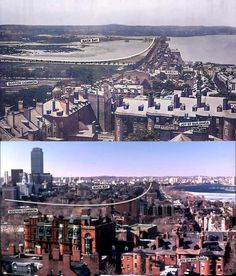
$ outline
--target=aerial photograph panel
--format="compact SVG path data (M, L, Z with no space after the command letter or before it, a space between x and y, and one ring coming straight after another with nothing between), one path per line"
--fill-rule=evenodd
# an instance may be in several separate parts
M236 135L236 2L232 0L225 1L215 0L189 1L185 0L137 1L112 1L104 0L74 1L0 0L0 140L5 141L25 140L36 141L236 141Z
M236 207L235 142L154 143L138 142L129 143L55 142L1 142L0 208L1 214L0 250L1 264L0 269L1 275L77 276L120 275L177 276L223 276L236 274Z

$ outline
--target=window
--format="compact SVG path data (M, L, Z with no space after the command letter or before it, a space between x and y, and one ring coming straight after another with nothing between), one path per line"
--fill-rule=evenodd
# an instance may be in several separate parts
M85 236L84 240L85 244L85 249L84 247L85 254L92 254L92 244L93 240L90 234L88 232Z
M139 106L138 107L138 111L143 111L144 109L144 105L143 104Z
M47 236L51 236L51 227L50 226L46 226L45 229L45 235Z
M37 229L37 236L44 236L44 226L39 226Z
M68 239L72 239L73 237L73 228L68 228Z

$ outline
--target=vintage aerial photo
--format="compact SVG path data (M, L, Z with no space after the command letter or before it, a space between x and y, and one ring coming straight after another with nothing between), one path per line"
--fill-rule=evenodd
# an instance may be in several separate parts
M36 141L223 141L236 141L236 0L147 0L39 0L0 0L0 140L5 141L25 140Z
M1 239L2 275L12 275L23 276L32 275L45 276L134 275L179 276L189 275L196 276L236 275L236 209L235 142L154 143L136 142L131 143L51 142L2 142L1 151ZM97 163L96 156L100 157Z

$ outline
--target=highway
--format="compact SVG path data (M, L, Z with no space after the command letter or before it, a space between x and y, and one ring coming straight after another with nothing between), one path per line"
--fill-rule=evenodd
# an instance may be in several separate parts
M39 202L29 201L19 200L5 199L5 201L19 203L23 203L41 205L52 206L71 207L84 207L89 208L104 207L109 206L120 205L125 204L130 202L135 201L141 198L148 193L151 188L153 183L151 182L147 190L145 191L140 195L134 198L127 200L110 203L104 203L86 204L73 204L55 203Z
M126 65L125 61L142 55L150 50L154 45L155 39L156 41L155 37L154 37L148 47L143 50L140 52L131 55L118 58L110 59L104 59L92 60L94 59L86 60L82 59L81 61L80 59L70 60L61 58L49 59L51 58L41 57L33 57L13 55L0 55L0 58L1 62L11 62L13 61L18 62L22 61L27 62L47 62L58 63L79 64L101 64L116 63L118 64L123 61Z

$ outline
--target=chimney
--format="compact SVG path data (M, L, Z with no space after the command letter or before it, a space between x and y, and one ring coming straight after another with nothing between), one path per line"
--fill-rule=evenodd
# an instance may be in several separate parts
M69 101L70 100L66 99L66 115L69 115Z
M28 120L31 121L31 116L32 108L29 108L28 113Z
M180 104L180 100L177 94L175 94L174 97L174 108L179 108Z
M24 113L26 118L27 118L28 121L31 121L31 113L33 108L29 107L27 108L26 108Z
M201 249L203 247L204 237L204 236L201 232L199 239L199 244L198 244Z
M74 97L77 101L79 98L79 92L75 91L77 92L74 92Z
M36 109L37 113L39 113L42 117L43 115L43 103L36 103Z
M149 93L148 98L148 107L152 107L154 104L154 98L152 93Z
M53 98L52 103L52 111L54 112L56 109L56 102Z
M198 91L197 96L197 108L200 108L202 104L201 101L201 95Z
M15 127L15 113L16 112L12 111L12 125L14 129Z
M159 236L158 235L155 239L155 242L156 248L159 248L161 244L161 240Z
M223 99L223 110L227 110L228 108L228 100L227 99Z
M122 95L119 95L118 98L118 107L121 107L123 104L123 99Z
M24 107L23 100L19 100L18 103L18 111L20 112L24 112Z
M179 233L177 231L176 238L176 248L178 248L182 246L182 239Z
M96 121L93 121L92 124L92 132L93 134L96 133Z

